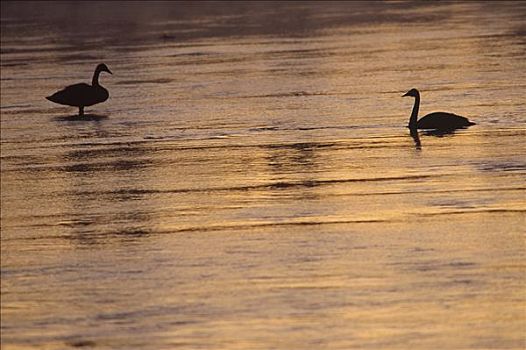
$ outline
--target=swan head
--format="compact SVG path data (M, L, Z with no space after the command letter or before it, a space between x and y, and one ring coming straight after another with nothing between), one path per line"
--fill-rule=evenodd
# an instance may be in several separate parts
M402 97L411 96L417 98L415 97L419 97L419 91L415 88L413 88L406 93L407 94L402 95Z
M112 74L112 73L107 66L103 63L99 64L96 68L96 71L101 72L106 72L110 74Z

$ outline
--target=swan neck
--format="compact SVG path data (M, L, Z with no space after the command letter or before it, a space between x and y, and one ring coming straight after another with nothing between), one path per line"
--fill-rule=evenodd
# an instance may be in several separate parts
M99 85L99 81L97 80L99 80L100 70L96 69L93 76L92 81L92 86L97 86Z
M420 100L420 96L416 95L418 96L415 96L415 101L411 115L409 122L409 127L411 128L415 128L416 130L419 108Z

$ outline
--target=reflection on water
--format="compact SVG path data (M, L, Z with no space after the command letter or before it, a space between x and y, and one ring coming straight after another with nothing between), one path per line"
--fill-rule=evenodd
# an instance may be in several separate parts
M2 2L1 93L1 317L1 349L43 348L160 349L319 349L523 349L525 319L524 238L525 113L524 104L524 22L526 6L518 2L447 3L379 2L131 3L96 2L27 3ZM106 62L115 74L106 84L111 98L80 119L72 108L53 105L43 98L60 87L85 79L97 63ZM415 86L427 94L421 115L437 110L453 110L478 124L446 135L406 129L409 112L400 94Z
M96 121L101 121L109 117L106 115L89 114L85 114L81 116L77 114L77 115L62 116L58 116L54 118L55 121L62 122L74 121L79 122Z
M410 134L413 139L415 144L415 148L418 150L422 149L421 148L421 143L418 131L416 128L410 128Z

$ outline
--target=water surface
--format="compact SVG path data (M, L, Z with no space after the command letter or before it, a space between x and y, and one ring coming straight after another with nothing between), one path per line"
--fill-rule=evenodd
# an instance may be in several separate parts
M215 3L2 3L1 20L1 340L3 349L426 349L522 349L526 346L525 189L525 157L526 5L520 2L446 3L431 2ZM478 123L471 128L440 136L421 134L418 148L406 127L414 99L400 96L414 86L422 93L421 115L441 109L463 115ZM68 84L90 81L95 65L104 61L115 74L101 76L101 83L111 92L109 101L87 109L88 118L75 118L76 108L58 106L43 98Z

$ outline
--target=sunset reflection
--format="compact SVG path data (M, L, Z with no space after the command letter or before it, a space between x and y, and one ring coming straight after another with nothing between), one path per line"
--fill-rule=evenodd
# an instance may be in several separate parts
M270 349L521 349L525 342L525 204L524 29L526 5L516 2L1 2L1 349ZM113 72L100 78L110 97L102 103L86 104L84 116L76 104L59 105L44 98L73 84L96 85L90 76L100 62ZM418 118L435 111L455 112L477 124L445 131L407 128L415 98L401 97L413 87L421 93Z

